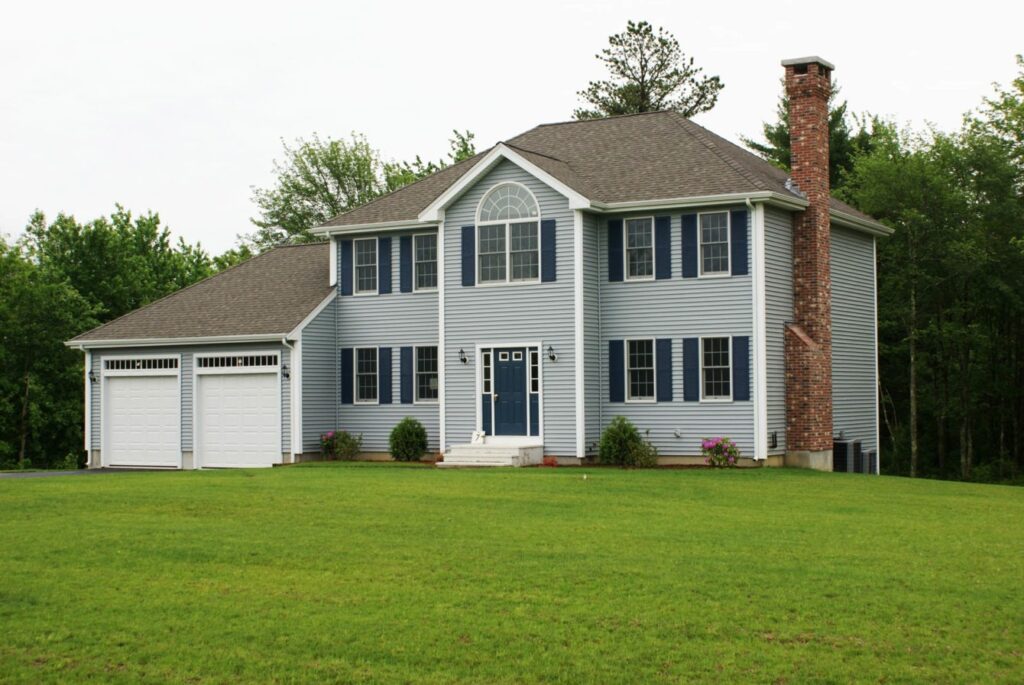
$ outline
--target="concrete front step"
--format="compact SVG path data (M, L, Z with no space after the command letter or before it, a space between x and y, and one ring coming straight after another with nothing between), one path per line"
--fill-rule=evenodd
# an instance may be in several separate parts
M453 445L445 454L442 462L438 463L439 467L449 468L454 467L527 466L541 463L543 458L543 447L539 445L511 446L481 444Z

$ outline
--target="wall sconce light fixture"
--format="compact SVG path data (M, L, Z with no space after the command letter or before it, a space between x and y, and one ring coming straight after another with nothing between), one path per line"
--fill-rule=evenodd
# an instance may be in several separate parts
M460 362L464 364L468 363L468 359L466 354L464 350L460 348L459 354L459 358Z
M284 363L281 367L281 374L284 379L290 379L290 370L288 364Z
M552 346L549 345L547 352L548 356L549 359L553 362L557 360L557 357L554 350Z
M95 370L90 370L88 373L88 377L90 382L94 384L98 382L98 378Z

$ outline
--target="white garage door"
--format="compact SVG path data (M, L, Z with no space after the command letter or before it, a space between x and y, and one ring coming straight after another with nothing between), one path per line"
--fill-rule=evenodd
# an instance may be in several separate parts
M179 380L177 375L119 375L104 378L104 394L106 438L102 455L105 465L112 466L160 467L178 467L180 463L180 419Z
M282 461L280 430L281 421L277 371L273 373L233 373L221 375L205 374L197 376L198 391L196 412L198 455L201 467L256 467L269 466Z

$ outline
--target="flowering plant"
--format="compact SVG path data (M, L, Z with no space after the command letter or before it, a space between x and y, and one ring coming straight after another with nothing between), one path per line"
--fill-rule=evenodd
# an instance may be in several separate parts
M321 456L327 460L352 460L361 452L362 439L361 435L354 436L343 430L325 432L320 437Z
M734 442L726 437L718 437L714 438L704 438L702 441L702 453L706 465L717 467L732 467L736 466L740 455L740 451Z

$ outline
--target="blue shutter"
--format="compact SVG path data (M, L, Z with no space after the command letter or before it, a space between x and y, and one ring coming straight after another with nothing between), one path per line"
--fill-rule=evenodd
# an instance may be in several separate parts
M656 367L657 395L656 400L659 402L669 402L673 400L672 375L672 343L671 339L656 339Z
M461 236L461 256L462 286L475 286L475 226L463 226Z
M412 291L412 264L413 258L412 254L413 248L413 240L412 236L401 236L399 240L400 246L400 292L407 293Z
M624 402L625 398L624 377L625 373L624 362L624 340L609 340L609 358L608 362L609 376L609 402Z
M544 282L556 281L556 221L553 219L546 219L541 222L540 249L541 247L541 281Z
M608 275L609 281L623 281L623 221L619 219L608 220L607 230L608 232L607 238L608 246L607 254L608 262Z
M482 394L481 406L482 430L485 435L492 435L492 395L488 394Z
M747 232L747 220L748 212L744 210L733 210L730 217L730 236L731 250L730 259L732 275L748 275L748 265Z
M684 392L684 401L700 401L700 344L698 338L685 338L683 342L683 370Z
M391 241L391 237L382 237L378 239L378 294L390 294L392 291L392 264Z
M392 404L392 349L389 347L381 347L378 351L378 395L380 404Z
M352 240L339 240L340 258L340 287L342 296L353 295L353 247Z
M341 348L340 353L341 358L340 362L341 384L341 404L353 404L353 348Z
M414 373L413 347L400 347L400 402L403 404L413 404L413 387Z
M694 278L698 276L698 263L697 214L686 214L681 217L682 229L682 276L685 278Z
M668 279L672 277L671 256L671 218L667 216L655 217L654 251L655 255L655 279Z
M734 336L732 340L732 365L733 399L737 401L750 401L750 395L749 336Z

